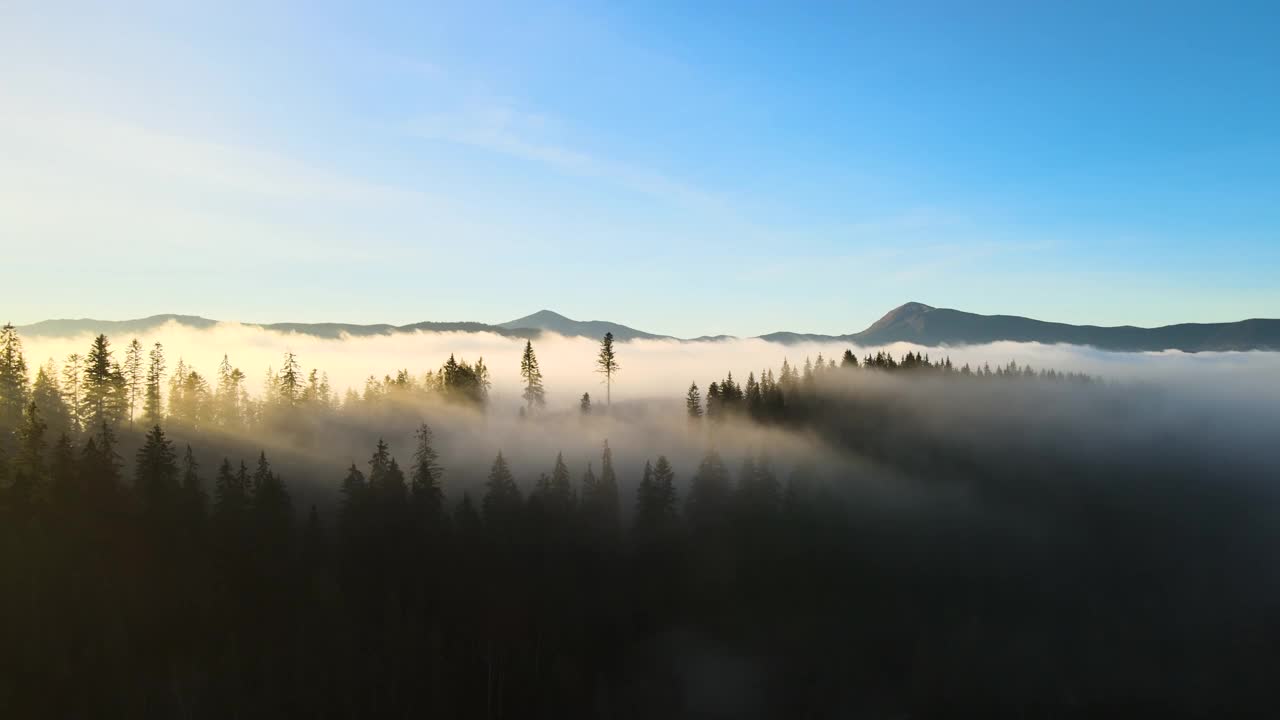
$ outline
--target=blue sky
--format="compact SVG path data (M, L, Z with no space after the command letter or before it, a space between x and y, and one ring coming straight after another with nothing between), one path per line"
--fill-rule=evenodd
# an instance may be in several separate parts
M579 319L608 319L668 334L855 331L903 301L1079 323L1140 325L1280 316L1280 7L1274 3L869 3L528 3L207 3L18 3L0 4L0 241L6 258L0 308L16 324L52 317L126 318L170 311L246 321L504 321L546 307Z

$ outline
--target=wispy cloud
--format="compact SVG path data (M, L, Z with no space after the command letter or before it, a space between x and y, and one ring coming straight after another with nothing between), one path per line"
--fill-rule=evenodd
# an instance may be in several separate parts
M488 101L459 110L429 115L410 124L410 134L424 139L454 144L544 165L567 175L596 179L684 206L707 210L729 211L729 203L723 195L697 186L654 169L620 161L576 148L547 137L562 129L562 122L543 114L523 111L510 102Z

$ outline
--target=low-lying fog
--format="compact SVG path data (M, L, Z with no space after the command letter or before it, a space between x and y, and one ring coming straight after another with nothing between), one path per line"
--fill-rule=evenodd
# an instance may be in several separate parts
M562 450L576 479L593 463L598 472L602 443L611 442L625 499L630 498L644 461L665 453L675 464L678 484L684 486L708 447L720 450L733 470L748 454L769 453L783 482L797 464L816 463L824 475L843 477L845 486L892 488L893 494L916 492L898 476L950 475L959 467L981 471L987 459L1004 464L1010 455L1028 451L1069 466L1086 456L1091 464L1143 463L1175 456L1187 456L1207 469L1248 466L1251 483L1275 479L1280 432L1280 353L1108 353L1089 348L1005 342L959 348L926 348L903 343L874 349L835 343L785 346L752 339L689 343L645 340L616 344L621 369L614 382L612 412L603 414L604 388L595 367L598 341L549 335L533 341L547 390L548 409L532 422L519 421L521 340L485 333L418 333L334 340L230 324L202 331L171 324L139 338L145 347L162 342L170 371L180 358L213 382L223 354L246 373L249 392L259 394L268 368L278 368L285 352L294 352L304 369L322 369L340 397L346 388L362 389L366 378L408 369L415 377L440 367L450 354L473 361L482 356L493 378L490 406L484 414L436 403L341 414L333 419L310 419L310 440L300 445L291 438L255 436L214 441L206 434L192 441L209 472L222 455L251 457L264 448L301 496L327 505L346 465L363 465L379 436L406 465L413 451L412 432L423 419L434 428L452 502L464 488L477 492L495 452L503 450L526 490ZM801 368L807 359L838 359L848 348L860 358L882 349L898 357L910 350L972 366L1008 364L1091 374L1103 382L972 381L869 372L828 374L821 380L832 400L825 414L788 429L741 422L713 428L685 423L683 397L691 381L702 389L731 371L739 382L767 367L777 371L784 359ZM87 350L91 338L25 338L26 356L31 367ZM590 392L598 412L587 421L578 415L582 393ZM954 460L952 465L918 462L925 451ZM122 359L129 337L113 337L116 359Z

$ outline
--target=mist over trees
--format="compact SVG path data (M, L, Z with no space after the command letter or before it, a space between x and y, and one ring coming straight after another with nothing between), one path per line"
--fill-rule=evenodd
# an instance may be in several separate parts
M0 330L0 705L16 716L271 717L827 717L955 714L1084 716L1112 710L1208 716L1266 708L1280 651L1280 578L1272 560L1277 531L1275 407L1198 405L1151 390L1015 365L974 368L914 353L807 359L700 384L678 377L661 403L610 403L622 348L606 335L593 362L606 385L606 405L593 408L588 392L564 414L547 412L542 370L530 341L518 366L497 368L451 356L437 369L369 376L362 388L333 388L325 372L289 352L252 393L249 377L226 356L208 378L178 355L170 368L164 347L95 338L85 352L32 369L16 331ZM523 421L508 424L488 402L493 372L521 377ZM326 458L343 439L360 454L339 464ZM528 437L519 459L493 440ZM569 443L590 445L589 455L565 455Z

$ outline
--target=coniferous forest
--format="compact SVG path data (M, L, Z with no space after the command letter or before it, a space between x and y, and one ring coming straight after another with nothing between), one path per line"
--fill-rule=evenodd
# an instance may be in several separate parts
M370 377L363 388L332 388L327 375L289 353L258 382L225 358L216 369L191 367L164 347L97 337L80 353L38 365L10 325L0 335L0 710L3 717L276 718L1084 717L1153 714L1214 718L1274 708L1280 655L1280 528L1275 483L1280 477L1274 407L1235 408L1153 387L1009 364L975 368L915 352L808 359L735 377L673 378L669 398L624 400L628 344L602 338L589 386L550 389L530 339L517 369L452 356L440 367ZM522 390L515 413L490 403L492 377L518 374ZM551 408L552 392L573 400Z

